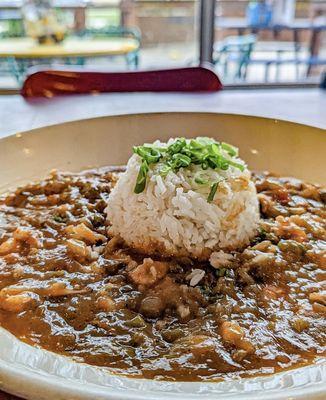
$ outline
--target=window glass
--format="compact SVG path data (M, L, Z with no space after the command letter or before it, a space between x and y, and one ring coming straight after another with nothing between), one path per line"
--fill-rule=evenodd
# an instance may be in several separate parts
M109 70L122 70L142 68L164 68L199 64L200 0L0 0L0 87L16 88L21 85L29 67L35 65L74 65ZM259 84L288 83L297 84L319 82L326 65L326 0L262 0L258 1L238 0L216 0L215 4L213 65L225 84ZM33 53L21 56L22 49L29 49L42 40L42 57ZM47 55L47 46L51 45L51 35L57 41L58 55ZM45 21L31 12L33 5L37 9L51 9L51 13L44 12ZM69 49L79 50L78 55L70 54ZM67 53L59 52L60 48L67 48ZM41 29L42 23L46 25L45 31Z
M122 70L142 68L154 68L193 65L198 62L198 1L190 0L177 0L173 1L159 0L94 0L90 1L80 0L44 0L10 1L0 0L0 87L17 87L21 85L28 68L34 65L75 65L110 70ZM22 47L35 53L35 46L41 43L43 56L38 58L38 54L28 54L21 58ZM51 46L58 46L58 56L53 56ZM69 53L70 48L80 50L78 56ZM67 54L61 53L60 48L66 48ZM43 10L51 10L52 19L49 18L49 11L40 12ZM91 53L97 49L101 49L100 54ZM10 46L10 53L8 57L4 55L8 50Z
M288 83L286 82L297 83L313 81L319 81L326 66L326 1L285 0L248 1L238 0L217 0L216 5L214 62L224 82L233 83Z

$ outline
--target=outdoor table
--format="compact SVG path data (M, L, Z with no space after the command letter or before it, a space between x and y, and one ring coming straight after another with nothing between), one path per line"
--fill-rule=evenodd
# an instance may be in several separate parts
M243 35L248 29L251 33L256 33L262 30L268 30L273 32L276 38L281 30L289 30L293 32L293 39L296 51L298 51L300 47L300 41L299 32L305 30L312 32L309 45L309 50L310 58L318 56L321 33L326 30L326 24L312 21L312 20L303 18L294 20L294 21L288 24L281 24L259 25L250 25L245 18L216 17L215 24L216 28L228 30L236 30L239 35ZM309 64L308 70L308 74L310 73L311 67Z
M276 33L282 30L290 30L296 32L303 30L319 31L326 30L326 24L312 21L312 20L304 18L295 19L295 20L288 24L277 24L273 23L268 25L250 25L246 19L243 18L216 17L215 23L217 28L224 29L228 29L237 30L239 35L243 34L247 30L251 30L252 32L256 32L260 30L268 30L276 32Z
M12 39L0 39L0 58L5 58L12 57L16 59L64 58L67 57L96 57L101 56L124 55L137 50L139 45L137 41L131 38L76 38L67 38L62 43L56 44L38 44L38 42L30 38L16 38Z
M139 47L139 42L132 38L67 38L62 43L56 44L39 44L35 39L25 38L0 39L0 58L7 61L12 72L19 81L23 77L31 61L39 60L64 59L70 63L74 60L79 64L83 64L85 58L115 56L119 55L126 56L131 53L137 51Z

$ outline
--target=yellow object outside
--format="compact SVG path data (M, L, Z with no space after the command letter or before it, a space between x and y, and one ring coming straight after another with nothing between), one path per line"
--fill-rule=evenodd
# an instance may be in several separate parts
M43 58L70 57L91 57L100 56L121 55L125 55L138 49L139 45L137 41L131 38L99 38L89 39L67 38L62 43L56 44L39 44L37 40L30 38L16 38L14 39L1 39L0 44L0 58L6 58L11 57L24 59Z
M24 0L22 8L22 13L27 36L38 39L39 43L46 44L56 43L62 41L67 31L67 27L62 23L60 21L52 5L52 0Z

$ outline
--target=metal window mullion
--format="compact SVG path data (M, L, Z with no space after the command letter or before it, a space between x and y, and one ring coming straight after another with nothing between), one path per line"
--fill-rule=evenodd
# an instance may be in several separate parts
M214 32L215 14L215 8L216 0L200 0L200 54L200 62L201 64L206 62L211 63L213 62Z

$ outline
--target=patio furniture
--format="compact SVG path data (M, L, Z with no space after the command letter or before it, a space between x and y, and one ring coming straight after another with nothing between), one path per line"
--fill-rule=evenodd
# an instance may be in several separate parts
M72 64L83 65L87 58L101 57L128 56L129 53L133 54L139 49L139 42L132 38L123 37L117 38L98 39L94 38L68 38L63 42L59 44L47 45L40 45L34 40L30 38L0 39L0 60L5 61L12 75L16 77L17 81L21 82L30 66L38 64L49 65L55 60L62 60L64 64Z
M311 57L299 58L285 57L287 58L275 59L275 60L259 58L251 59L248 68L250 68L250 65L255 65L264 64L265 68L264 80L266 83L270 81L270 70L273 65L277 66L276 67L276 74L275 78L276 82L279 81L279 71L280 71L279 67L283 65L295 65L295 73L296 81L300 80L299 71L299 66L302 65L307 66L305 74L308 78L311 67L318 66L326 66L326 57Z
M312 56L303 61L307 66L307 76L309 76L311 69L314 66L326 66L326 57L314 56Z
M254 56L250 58L248 67L250 68L250 65L263 65L265 68L265 74L264 78L265 82L269 82L270 67L274 65L276 66L276 81L279 81L280 66L288 64L294 65L295 67L296 80L300 79L299 78L300 52L301 48L293 42L288 43L280 42L258 42L255 48L255 52ZM275 57L272 58L267 55L274 53Z
M258 33L263 30L267 30L273 32L274 38L277 38L279 34L282 30L290 30L293 34L293 42L299 50L301 45L300 38L300 32L305 30L311 32L311 36L309 46L310 57L314 57L318 56L319 48L318 44L320 41L321 33L326 30L326 24L317 20L313 22L309 19L300 18L296 19L290 24L272 24L265 26L260 26L248 25L246 18L238 18L216 17L216 28L228 30L236 30L240 36L245 34L245 32ZM308 64L308 76L311 71Z
M256 42L256 35L245 35L243 36L231 36L226 38L219 44L217 43L214 47L215 56L214 57L214 64L216 65L220 64L223 69L225 78L229 75L229 67L232 62L236 64L235 77L239 79L245 79L246 77L247 69L254 46Z
M133 66L137 68L139 65L139 52L141 41L141 34L140 30L136 27L132 28L127 28L120 26L116 27L108 27L99 29L91 28L86 29L79 34L83 37L100 39L98 38L132 38L138 43L138 47L135 51L129 52L125 55L127 66Z
M174 91L183 92L213 92L221 89L222 85L219 79L213 70L207 67L190 67L183 68L163 70L120 72L96 72L67 68L59 70L39 70L30 74L25 81L21 93L25 97L52 97L56 95L71 94L99 93L104 92L170 92Z

